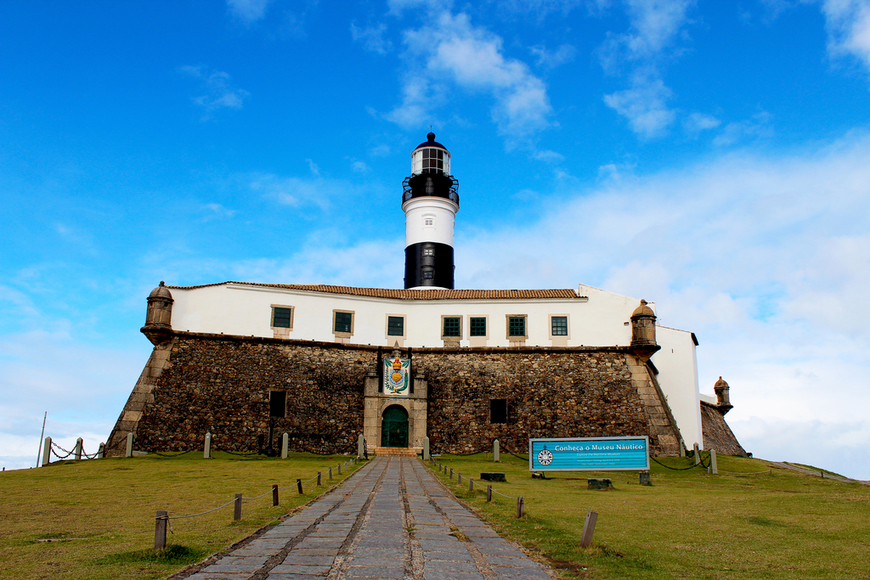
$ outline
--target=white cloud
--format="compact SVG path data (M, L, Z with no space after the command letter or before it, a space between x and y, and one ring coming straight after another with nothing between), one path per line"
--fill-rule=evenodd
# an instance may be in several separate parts
M392 42L384 37L387 28L386 24L382 23L377 26L368 26L362 29L352 22L351 25L351 33L354 41L361 41L366 50L381 54L385 54L392 49Z
M771 116L769 113L763 111L755 114L751 119L729 123L724 127L720 134L714 137L713 144L717 146L727 146L732 145L741 141L750 140L762 137L766 137L772 135Z
M443 100L432 100L432 95L444 93L433 90L433 85L444 87L454 86L464 91L488 94L496 101L491 110L492 116L502 133L511 137L526 137L549 126L550 106L545 85L542 80L532 74L524 62L504 56L501 38L481 27L472 26L466 14L453 15L448 12L442 12L428 20L424 27L404 32L408 63L413 63L413 74L409 75L403 88L403 103L388 114L387 118L404 126L422 125Z
M661 135L667 127L671 125L677 114L667 106L667 101L673 94L655 72L645 71L636 71L633 75L631 88L618 91L604 97L605 104L627 119L633 131L643 138L652 138Z
M696 135L701 132L707 130L714 129L721 125L721 121L716 117L702 113L694 112L683 119L683 127L686 132L692 135Z
M250 24L260 19L264 16L269 4L271 0L227 0L227 4L230 11L233 15L245 23Z
M606 104L628 120L633 131L643 138L648 139L662 135L664 131L676 118L676 113L666 105L673 92L665 85L660 71L663 61L674 57L674 41L686 23L688 10L694 4L694 0L624 0L622 4L629 19L629 31L619 34L609 33L607 39L598 50L599 59L606 72L616 74L626 67L630 68L631 87L604 96Z
M549 50L545 47L541 45L531 47L530 50L537 59L537 65L547 69L551 69L571 61L576 57L577 51L574 46L567 44L562 44L554 51Z
M213 112L223 108L238 109L242 108L244 100L251 94L246 91L232 86L230 82L231 78L228 73L220 71L210 71L204 66L179 66L180 71L201 81L203 86L207 90L207 94L192 98L193 102L204 110L203 115L203 121L211 118Z
M859 59L866 69L870 69L870 0L823 0L822 11L825 16L828 35L828 49L834 56L850 55Z

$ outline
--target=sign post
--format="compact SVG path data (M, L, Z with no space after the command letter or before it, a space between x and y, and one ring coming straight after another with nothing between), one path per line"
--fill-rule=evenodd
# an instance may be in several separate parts
M529 439L529 471L646 471L650 470L648 436L640 437L609 437Z

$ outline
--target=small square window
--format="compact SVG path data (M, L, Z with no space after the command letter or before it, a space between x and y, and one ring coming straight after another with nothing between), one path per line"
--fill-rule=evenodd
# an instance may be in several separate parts
M423 251L423 256L434 256L434 248L424 248Z
M551 319L551 330L553 336L568 336L568 323L567 316L552 316Z
M353 314L350 312L345 312L335 311L334 328L334 332L339 333L351 333L352 331Z
M461 337L461 317L443 317L443 337Z
M273 307L272 327L279 328L292 328L292 308L288 307Z
M278 417L282 418L285 417L286 401L286 391L270 391L270 417Z
M490 424L507 424L507 399L490 399Z
M388 336L404 336L404 317L388 316Z
M434 272L430 270L423 272L423 279L434 279Z
M510 316L508 319L508 333L509 337L526 337L526 316Z
M470 336L475 337L483 337L487 336L486 321L487 321L485 317L471 317L469 322Z
M424 225L427 226L433 226L434 224L434 218L425 218L424 221Z

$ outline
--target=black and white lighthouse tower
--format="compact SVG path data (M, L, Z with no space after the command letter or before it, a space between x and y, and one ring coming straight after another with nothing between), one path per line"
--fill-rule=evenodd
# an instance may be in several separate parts
M405 214L406 225L405 272L404 285L406 289L454 289L454 252L453 248L455 215L459 209L458 181L450 174L450 154L446 148L435 140L435 134L431 132L427 136L428 140L417 147L412 154L412 174L402 182L404 187L402 208Z

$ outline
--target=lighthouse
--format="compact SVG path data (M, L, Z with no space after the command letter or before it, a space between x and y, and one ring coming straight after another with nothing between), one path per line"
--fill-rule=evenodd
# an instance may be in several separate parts
M402 209L405 214L406 226L405 269L404 289L454 289L454 252L453 245L455 216L459 209L458 181L450 174L450 153L444 146L435 141L435 133L429 132L426 141L412 151L412 174L403 181Z

